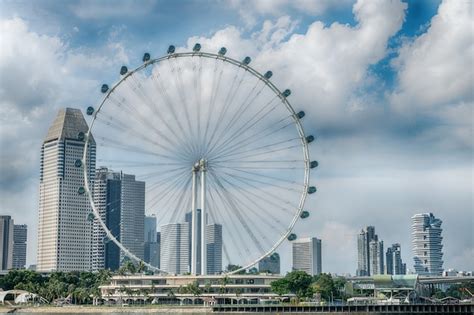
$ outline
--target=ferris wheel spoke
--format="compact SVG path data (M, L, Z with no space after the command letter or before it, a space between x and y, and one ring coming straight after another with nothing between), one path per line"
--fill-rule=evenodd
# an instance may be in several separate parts
M156 189L166 189L170 186L179 181L186 176L187 172L184 172L184 171L177 174L167 174L167 176L158 180L154 181L149 185L147 187L147 191L150 195L152 192L153 194ZM157 187L161 187L162 188L157 188Z
M165 175L172 174L177 175L174 173L180 172L184 172L182 171L189 169L186 167L182 166L176 168L163 170L163 169L158 171L152 172L148 172L141 174L140 173L134 174L142 180L147 180L153 178L157 178L161 177Z
M242 226L246 231L252 240L259 251L263 253L264 252L264 248L260 242L260 241L255 235L249 225L245 220L242 215L242 212L239 207L238 208L235 201L231 198L229 193L225 186L222 184L218 177L211 173L213 178L217 185L221 188L223 196L227 200L228 204L233 211L234 214Z
M196 107L196 118L195 118L197 125L197 138L199 142L201 138L201 117L202 95L201 87L202 73L202 58L197 57L198 61L199 59L199 63L197 66L195 61L193 58L193 69L194 85L193 83L195 96L197 106ZM197 74L196 73L196 68L198 69Z
M221 215L222 211L217 211L214 207L215 204L217 207L216 199L214 197L213 190L214 186L212 183L209 187L208 193L210 201L209 206L210 213L211 217L214 221L216 223L222 224L224 229L223 234L230 236L228 237L223 237L223 249L226 256L228 262L231 262L230 256L228 253L226 245L227 241L232 242L231 240L236 240L240 238L241 239L240 233L234 234L234 224L228 224L225 220L223 215ZM236 249L240 257L244 257L244 256L239 246L235 246L235 244L231 247Z
M247 177L233 173L223 172L224 173L228 175L234 176L236 178L240 178L240 179L249 181L260 184L267 185L282 189L287 190L299 192L301 191L291 187L281 186L280 184L276 184L272 182L274 181L264 181L262 180L249 177ZM250 174L255 175L255 174L250 173Z
M221 207L221 211L224 210L227 214L228 221L223 221L223 222L227 228L232 227L235 231L235 235L229 239L234 243L232 247L238 250L240 256L242 257L241 244L247 244L243 237L241 232L239 232L235 219L236 216L234 211L231 211L232 207L228 200L224 196L220 188L211 180L208 185L213 188L220 200ZM248 247L244 247L243 249L246 253L246 255L252 255ZM210 190L209 193L212 199L212 190Z
M115 129L120 130L128 134L126 135L128 136L133 134L136 138L146 142L154 146L162 149L172 154L175 154L183 159L187 158L181 153L180 153L153 140L143 133L141 133L136 129L126 129L111 117L105 117L101 115L96 120L101 121L106 125L112 127ZM130 139L130 137L127 137L127 142L133 142L133 139Z
M275 209L279 209L287 214L291 215L295 214L291 210L293 207L289 201L281 197L271 193L254 184L250 183L239 178L236 178L228 174L221 174L226 177L230 180L234 180L235 181L240 182L244 185L240 185L241 189L250 195L260 199L264 200L275 207ZM282 201L280 203L274 202L274 200ZM288 205L288 207L283 207L282 204ZM273 198L273 199L267 197L267 195ZM254 191L259 191L257 192Z
M301 145L293 145L289 146L281 148L269 150L268 151L259 153L251 154L240 156L238 154L232 155L233 157L232 161L237 161L242 160L246 158L252 158L258 156L263 156L272 154L272 153L284 151L294 148L301 147ZM217 161L221 162L223 161L219 160ZM211 160L214 162L215 162L213 159Z
M129 161L123 160L103 159L97 159L98 164L103 163L112 164L117 167L127 167L138 168L154 166L172 166L183 165L183 163L171 163L173 162L165 163L148 162L142 161Z
M178 190L178 187L184 183L186 184L187 176L180 175L168 185L161 189L153 189L151 194L152 196L149 202L151 204L150 209L152 209L156 206L161 202L160 207L165 210L169 202L174 199L172 198Z
M175 194L169 199L172 200L177 197L179 200L174 210L171 217L170 222L178 222L177 217L184 217L186 212L187 212L191 210L191 195L187 194L184 193L191 190L191 185L192 181L191 178L187 178L189 179L185 182L185 184L181 189L177 189ZM185 200L186 200L185 204L187 206L183 206L184 199ZM183 194L188 197L182 197Z
M262 178L268 179L272 181L277 181L294 185L298 187L304 187L304 185L299 184L293 179L291 180L263 174L243 170L237 167L227 167L227 169L230 169L236 172L247 174L252 176L256 176Z
M257 80L253 87L235 111L231 114L231 118L227 124L225 124L225 128L222 129L222 132L227 132L231 130L235 123L240 117L248 108L262 92L266 85L265 84L261 84L261 80ZM224 137L221 134L217 139L213 146L209 149L208 154L210 154L217 145L222 142ZM261 87L257 90L257 88L260 84ZM249 99L253 96L253 97L252 99ZM256 89L257 92L253 95L255 93Z

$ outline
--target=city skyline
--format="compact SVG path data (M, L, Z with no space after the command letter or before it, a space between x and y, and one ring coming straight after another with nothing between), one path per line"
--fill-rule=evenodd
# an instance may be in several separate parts
M472 39L466 29L472 26L469 2L392 2L371 6L368 1L348 2L304 9L285 1L274 10L262 5L252 14L240 4L225 5L221 3L200 5L192 2L181 8L179 19L156 13L176 10L174 3L158 8L157 2L151 1L143 6L120 7L112 13L101 4L60 5L49 2L37 3L34 9L18 3L3 3L0 12L2 41L12 52L0 54L0 71L5 94L0 102L4 119L1 128L2 155L0 197L2 214L12 215L17 223L28 225L28 265L35 262L39 191L40 148L58 109L70 106L82 109L97 104L101 83L117 81L120 65L138 65L145 50L156 56L164 54L169 44L188 51L198 40L206 50L215 51L226 45L230 56L251 56L255 67L262 71L272 69L277 86L292 88L294 100L312 119L304 121L305 128L318 137L310 155L321 163L312 181L319 189L315 199L307 202L306 207L311 213L310 219L295 226L298 236L318 235L332 252L324 256L328 272L353 272L357 261L356 238L361 226L372 225L384 233L383 240L395 240L402 245L402 259L412 270L411 235L411 218L415 213L432 212L443 221L444 267L466 270L471 267L474 254L472 238L472 121L472 78L464 69L472 65ZM289 270L290 258L282 256L282 270ZM432 76L429 71L442 63L440 76ZM278 252L289 252L291 244L286 241ZM370 28L381 19L386 22L384 27ZM24 67L17 60L28 60L30 67ZM103 23L93 23L99 16L104 17ZM18 86L26 87L19 94ZM444 58L448 54L458 58Z

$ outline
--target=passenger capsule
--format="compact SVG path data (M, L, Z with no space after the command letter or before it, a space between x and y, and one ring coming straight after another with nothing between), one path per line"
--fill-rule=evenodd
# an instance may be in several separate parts
M147 62L149 61L151 57L149 53L144 53L142 60L143 62Z
M310 135L306 137L306 142L309 143L313 142L315 138L313 137L315 136Z
M128 68L126 66L122 66L120 70L120 74L123 75L124 75L128 72Z
M312 194L316 192L317 191L316 187L312 186L311 185L308 189L308 194Z
M82 161L80 159L76 159L75 163L75 167L81 167L82 165Z
M291 233L287 238L289 241L293 241L297 239L297 235L293 233Z
M291 90L287 89L281 94L285 97L287 97L291 95Z
M167 53L169 54L173 54L175 51L175 46L171 45L168 47Z
M193 48L194 53L195 52L199 52L201 49L201 45L198 43L196 43Z
M246 56L242 62L243 63L246 65L250 64L251 60L251 58L247 56L247 58Z
M222 47L222 49L221 47L218 53L218 54L223 56L224 55L226 54L227 50L225 47Z
M88 114L86 115L92 115L94 112L94 108L91 106L90 105L87 109L86 113Z
M83 141L85 137L85 136L84 132L80 131L82 132L79 132L77 138L79 141Z
M93 213L89 213L87 217L87 220L91 222L95 220L94 219L95 217Z
M273 75L272 71L267 71L264 75L264 76L266 79L270 79L272 76Z
M303 111L301 111L296 114L296 115L298 119L301 119L305 116L305 112Z
M310 164L310 168L312 169L318 167L319 164L318 161L311 161Z
M101 88L101 92L104 93L106 93L109 89L108 85L107 84L103 84Z
M304 219L309 217L310 213L307 211L302 211L301 215L300 213L300 218Z
M78 188L78 193L79 195L83 195L85 192L85 188L81 186L81 187Z

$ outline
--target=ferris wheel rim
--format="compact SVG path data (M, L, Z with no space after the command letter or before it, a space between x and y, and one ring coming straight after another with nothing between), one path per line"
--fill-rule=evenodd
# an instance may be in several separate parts
M303 211L304 206L308 193L310 177L310 164L309 147L302 124L296 112L290 103L280 90L267 78L248 64L226 56L225 55L206 52L183 52L171 53L147 61L126 73L104 93L104 96L97 109L93 111L92 119L84 139L85 140L83 156L83 161L84 187L93 211L95 217L106 234L108 238L118 246L129 258L138 262L142 262L146 267L163 274L169 274L169 272L163 270L146 262L138 257L113 236L98 212L89 185L89 178L87 170L87 153L92 130L98 114L112 93L128 78L147 67L173 58L177 59L179 58L200 57L210 59L217 59L229 64L242 68L260 80L278 96L289 112L297 129L303 150L304 160L304 171L303 190L295 214L290 223L281 236L273 246L262 255L253 261L238 269L227 272L222 272L223 276L237 273L247 269L255 265L260 261L271 254L286 240L293 230Z

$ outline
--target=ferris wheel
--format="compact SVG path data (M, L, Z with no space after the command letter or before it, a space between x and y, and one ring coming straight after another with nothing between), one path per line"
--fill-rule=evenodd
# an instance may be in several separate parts
M183 222L187 213L192 218L190 224L191 255L189 272L206 275L206 246L197 246L197 239L206 240L206 231L212 223L222 226L222 265L232 264L242 266L231 273L248 269L273 252L285 240L293 241L298 238L292 231L297 221L309 217L310 213L304 207L307 196L316 192L316 188L310 185L310 170L319 165L310 159L308 146L315 138L304 133L301 121L306 114L302 111L295 111L289 102L291 90L280 91L270 80L272 71L260 73L250 66L251 58L247 57L240 61L227 57L224 46L216 53L201 52L201 44L196 44L191 52L176 52L174 46L169 47L166 55L153 59L145 52L141 66L130 71L125 65L120 70L121 79L112 86L102 85L103 99L97 108L89 107L86 112L93 117L86 135L83 161L85 182L82 192L88 194L95 218L105 231L107 239L115 243L125 255L136 261L141 261L130 247L117 239L99 212L93 197L87 165L88 148L95 140L97 151L97 164L129 174L146 183L145 213L155 215L159 225ZM167 272L147 263L150 269Z

